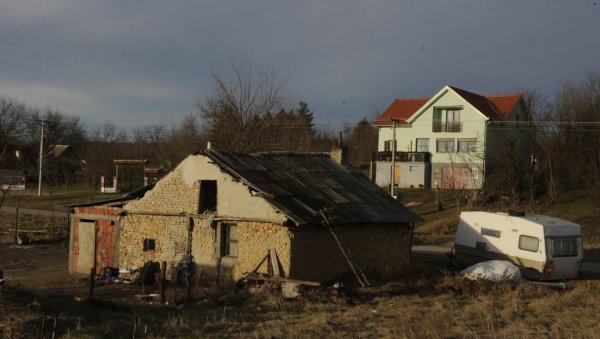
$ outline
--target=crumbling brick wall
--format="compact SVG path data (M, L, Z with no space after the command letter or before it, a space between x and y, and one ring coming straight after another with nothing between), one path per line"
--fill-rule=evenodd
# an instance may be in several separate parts
M402 225L352 225L338 227L336 231L346 243L362 269L368 273L385 277L400 273L400 270L408 260L410 236L408 226ZM348 264L328 229L322 226L301 226L295 229L291 245L291 260L290 275L298 279L322 281L327 281L344 272L350 271Z

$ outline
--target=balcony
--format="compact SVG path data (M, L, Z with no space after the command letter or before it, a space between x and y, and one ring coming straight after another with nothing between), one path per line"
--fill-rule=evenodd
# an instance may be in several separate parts
M462 123L439 122L438 122L433 122L432 127L432 132L462 132L463 128Z
M396 157L395 162L421 162L426 163L430 162L431 153L427 152L406 152L396 151ZM374 153L374 161L392 161L392 151L382 151Z

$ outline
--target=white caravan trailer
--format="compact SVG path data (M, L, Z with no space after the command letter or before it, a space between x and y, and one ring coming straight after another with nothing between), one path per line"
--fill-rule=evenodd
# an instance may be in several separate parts
M455 238L455 245L454 249L458 262L471 263L489 260L508 260L521 268L523 276L530 279L551 280L571 279L577 277L583 258L583 252L580 225L559 218L515 212L503 213L481 212L462 212L460 218Z

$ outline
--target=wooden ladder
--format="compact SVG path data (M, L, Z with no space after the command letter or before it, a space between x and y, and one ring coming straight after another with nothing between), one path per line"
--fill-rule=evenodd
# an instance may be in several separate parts
M366 287L371 286L365 275L363 271L356 260L356 256L352 254L351 250L343 240L340 235L335 232L335 226L332 220L336 218L335 216L331 217L327 215L332 209L323 209L316 213L322 218L322 222L324 226L326 226L332 235L348 264L355 276L357 280L361 285L362 287Z

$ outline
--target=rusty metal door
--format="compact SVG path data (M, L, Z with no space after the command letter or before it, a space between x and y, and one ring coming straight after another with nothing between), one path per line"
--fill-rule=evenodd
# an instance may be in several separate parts
M97 272L101 274L101 269L105 267L116 267L117 265L115 258L116 240L116 229L114 223L110 220L101 219L97 221L96 248L96 262Z

